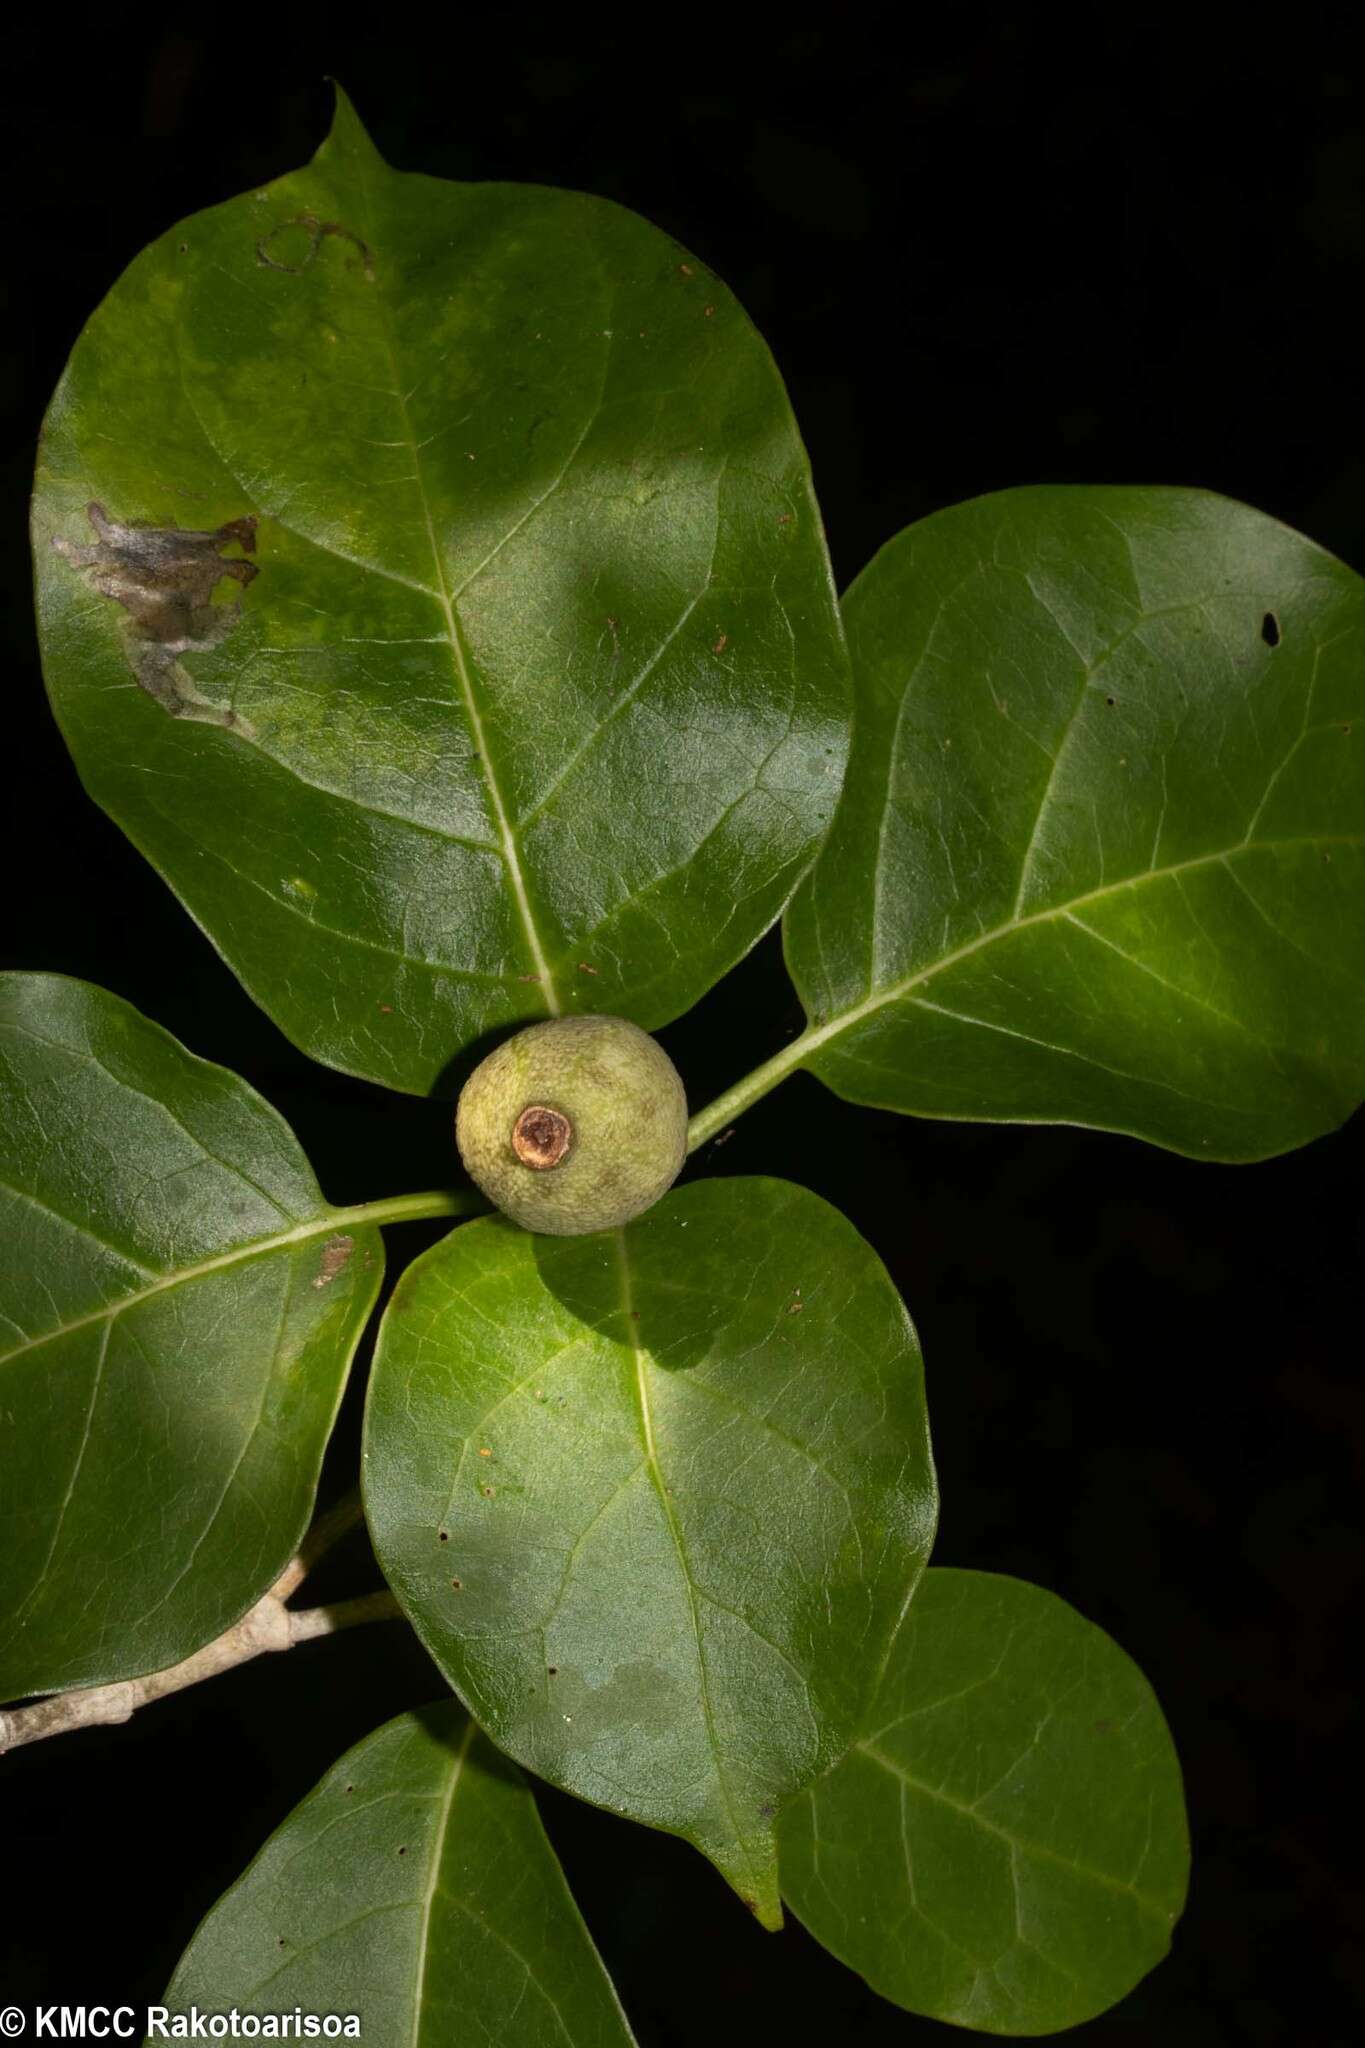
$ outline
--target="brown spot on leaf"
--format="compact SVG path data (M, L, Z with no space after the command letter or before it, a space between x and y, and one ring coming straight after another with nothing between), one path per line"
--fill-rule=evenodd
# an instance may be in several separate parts
M257 518L245 515L212 530L200 531L111 520L100 502L92 501L85 508L96 542L84 546L54 536L52 549L85 574L91 587L120 605L127 614L125 645L134 680L172 716L218 725L249 738L252 730L238 712L201 696L181 664L180 656L217 647L231 631L240 614L240 602L215 606L212 593L227 578L246 588L259 573L256 563L222 555L223 548L236 543L247 555L255 552Z
M312 1282L314 1289L322 1289L328 1286L344 1268L351 1258L354 1248L354 1240L350 1235L340 1234L329 1239L324 1245L318 1271Z

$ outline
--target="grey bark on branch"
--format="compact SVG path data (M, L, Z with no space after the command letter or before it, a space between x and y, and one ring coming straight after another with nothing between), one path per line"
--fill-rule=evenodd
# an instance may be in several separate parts
M290 1610L285 1603L322 1556L360 1519L358 1495L350 1495L313 1526L297 1553L269 1591L231 1628L180 1663L135 1679L52 1696L34 1704L0 1712L0 1755L11 1749L79 1728L124 1723L141 1707L257 1657L369 1622L401 1618L401 1608L387 1589L311 1609Z

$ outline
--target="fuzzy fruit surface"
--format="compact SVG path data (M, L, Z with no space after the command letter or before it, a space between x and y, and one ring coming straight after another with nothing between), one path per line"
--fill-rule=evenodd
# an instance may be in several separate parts
M679 1074L655 1040L628 1020L590 1015L555 1019L529 1027L503 1043L479 1065L463 1087L457 1107L456 1134L461 1158L472 1179L498 1208L531 1231L557 1235L585 1234L617 1227L642 1213L669 1189L683 1164L687 1146L687 1104ZM533 1152L523 1138L543 1120L527 1117L527 1111L548 1111L566 1120L571 1132L562 1156L551 1166L531 1164L517 1152L520 1123L522 1155Z

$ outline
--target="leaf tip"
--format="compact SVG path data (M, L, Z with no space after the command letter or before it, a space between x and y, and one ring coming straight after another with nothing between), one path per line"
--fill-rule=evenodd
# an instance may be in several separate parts
M327 80L334 92L334 110L332 124L327 137L317 153L318 160L329 158L347 161L353 164L368 162L382 165L384 161L360 118L347 92L336 78L329 75Z
M776 1837L769 1832L760 1837L733 1844L726 1855L711 1854L710 1859L765 1932L780 1932L785 1924L779 1885Z
M767 1932L774 1933L781 1932L784 1926L784 1914L780 1898L774 1890L771 1899L752 1902L752 1908L760 1926Z

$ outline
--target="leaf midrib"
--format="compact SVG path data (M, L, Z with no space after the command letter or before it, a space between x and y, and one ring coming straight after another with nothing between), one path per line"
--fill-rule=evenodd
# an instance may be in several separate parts
M331 1211L325 1216L268 1237L260 1238L160 1276L148 1285L50 1329L0 1354L0 1366L80 1330L112 1319L172 1289L205 1276L300 1243L344 1230L350 1219L345 1211Z
M476 1725L471 1716L468 1720L436 1822L432 1848L431 1866L422 1901L418 1929L411 2038L411 2048L419 2048L432 1908L438 1888L449 1820L468 1754L476 1733Z
M502 851L503 860L539 988L550 1016L559 1015L560 1006L552 972L533 914L515 833L490 754L474 689L470 666L438 538L422 465L421 448L411 422L407 396L399 374L393 328L381 285L375 284L375 305L405 439L412 458L413 476L424 519L436 580L435 596L442 609L454 673L474 742ZM367 178L363 173L368 211L372 210Z
M759 1877L721 1765L721 1753L715 1727L699 1610L681 1527L660 1466L655 1442L646 1370L646 1354L633 1335L633 1291L625 1229L616 1230L624 1345L632 1353L632 1365L646 1464L675 1550L688 1606L697 1661L699 1695L715 1781L729 1821L734 1845L742 1856L755 1892L760 1889Z
M1009 938L1017 932L1068 918L1078 908L1103 901L1121 891L1214 865L1227 865L1235 856L1256 851L1273 852L1299 846L1365 846L1365 836L1351 835L1312 834L1277 840L1245 840L1233 846L1124 878L1044 909L1003 922L906 977L881 989L804 1033L791 1045L792 1065L803 1064L812 1053L868 1017L910 995L912 991L979 952Z

